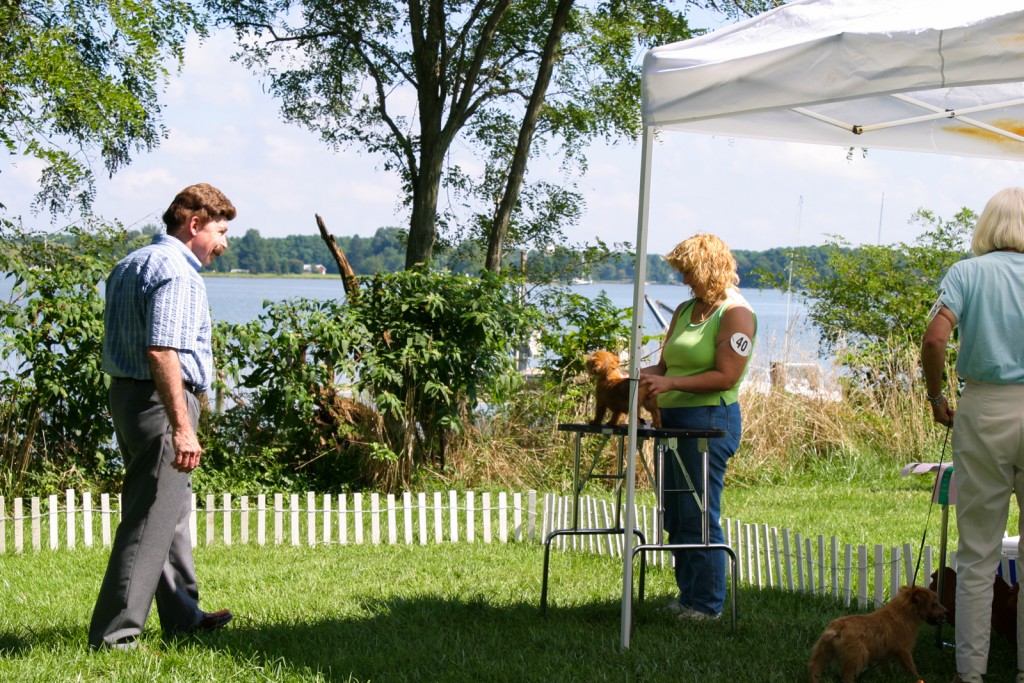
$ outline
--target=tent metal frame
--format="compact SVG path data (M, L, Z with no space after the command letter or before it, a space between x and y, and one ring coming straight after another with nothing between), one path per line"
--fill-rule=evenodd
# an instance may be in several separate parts
M850 132L859 135L875 131L927 122L945 118L956 119L962 122L1023 143L1024 137L1014 133L967 116L971 114L1024 104L1024 98L1003 102L953 109L943 109L904 94L890 94L893 99L930 111L929 114L873 124L858 124L848 123L802 107L794 107L789 110L794 112Z

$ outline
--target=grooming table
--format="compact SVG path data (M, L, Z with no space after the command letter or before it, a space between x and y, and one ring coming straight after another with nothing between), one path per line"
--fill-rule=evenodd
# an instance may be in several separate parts
M639 600L643 600L645 586L646 552L668 550L723 550L732 559L732 627L736 628L737 559L733 550L727 545L709 543L707 507L707 491L708 439L725 437L725 431L712 429L687 429L638 427L636 431L641 462L646 470L648 465L642 456L642 444L644 440L654 439L654 456L657 508L655 536L659 542L647 543L642 531L635 528L629 531L640 539L640 543L632 548L633 558L640 554L640 567L638 591ZM622 488L626 476L625 459L625 441L629 431L626 425L611 426L583 424L560 424L558 430L575 434L573 474L573 515L571 527L552 531L546 536L541 597L541 609L546 611L551 542L556 538L565 535L613 535L626 533L621 520ZM702 514L702 544L662 544L664 509L663 501L666 494L694 495ZM665 463L665 453L673 449L677 439L696 439L699 451L703 454L703 496L698 496L687 472L688 487L680 490L665 490L662 473ZM615 480L616 505L614 526L606 528L581 529L579 525L579 497L588 480L600 478ZM602 436L617 438L615 470L612 474L594 474L602 451L598 451L584 471L583 467L582 444L583 436Z

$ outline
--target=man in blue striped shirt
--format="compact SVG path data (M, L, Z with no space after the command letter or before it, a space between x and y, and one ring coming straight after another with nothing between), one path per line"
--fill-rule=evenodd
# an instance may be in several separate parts
M227 249L226 231L237 210L219 189L207 184L196 184L181 190L162 217L168 231L116 264L106 282L102 367L111 377L109 400L116 437L125 465L121 518L90 626L89 643L94 648L132 649L136 646L155 597L162 630L166 636L212 630L225 624L233 617L228 610L210 613L200 610L189 528L191 509L191 471L199 465L202 450L196 434L202 395L209 387L212 376L212 329L204 280L198 272Z

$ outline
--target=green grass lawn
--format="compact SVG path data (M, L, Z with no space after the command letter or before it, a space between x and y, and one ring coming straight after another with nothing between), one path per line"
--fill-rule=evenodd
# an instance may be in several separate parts
M199 547L196 556L205 609L232 608L237 619L220 632L173 642L162 641L154 611L138 651L92 653L86 646L86 629L107 556L106 550L75 550L0 557L0 681L578 681L803 681L810 648L826 623L846 610L821 598L742 587L739 595L738 632L733 634L728 617L714 623L680 623L660 608L674 596L670 570L651 568L646 601L636 605L631 647L623 652L620 643L621 562L604 556L552 552L548 614L538 611L543 547L535 544L492 545L464 544L435 546ZM916 657L924 681L945 683L955 673L951 649L935 646L933 629L926 627L920 634ZM1012 647L994 636L990 680L1010 680L1015 669ZM874 669L863 676L864 681L908 681L903 672Z
M767 524L807 535L837 536L841 543L897 545L912 543L916 554L923 534L927 531L926 543L937 548L941 535L941 506L931 503L931 478L921 477L921 482L910 482L895 475L891 479L878 481L869 490L864 484L827 482L815 486L797 485L776 485L760 488L726 488L723 497L723 515L747 523ZM948 535L954 549L957 538L954 509L950 507ZM929 485L922 487L915 484L924 484L926 479Z
M544 546L536 543L486 545L478 542L422 546L201 546L195 551L205 609L232 608L237 619L221 632L173 642L162 641L154 611L138 652L92 652L86 646L86 630L108 554L104 548L0 554L0 681L647 681L802 681L812 645L828 621L852 610L825 598L740 585L737 634L732 632L729 613L717 623L681 624L661 608L675 595L670 569L649 567L646 601L636 604L630 649L620 649L621 559L552 550L548 614L539 611ZM941 509L930 502L930 476L904 477L884 467L870 473L783 485L727 486L722 514L746 523L767 524L809 536L834 535L844 544L913 545L915 554L926 527L928 545L938 546ZM923 628L915 655L924 682L945 683L955 674L952 648L936 646L934 628ZM989 681L1013 680L1014 648L994 634ZM870 669L861 682L910 681L901 670ZM955 547L955 523L951 519L950 544ZM952 629L946 626L942 640L952 641Z

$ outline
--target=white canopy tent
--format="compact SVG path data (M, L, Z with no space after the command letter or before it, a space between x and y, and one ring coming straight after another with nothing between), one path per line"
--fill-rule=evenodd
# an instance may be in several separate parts
M641 358L652 159L655 133L662 130L854 147L1024 160L1024 2L1013 0L796 0L775 10L694 39L655 48L646 54L643 67L643 134L632 330L631 359ZM634 394L629 422L625 529L634 528L637 406ZM628 532L624 536L624 563L621 646L629 648L633 581L633 538ZM631 377L637 380L640 365L632 363Z

